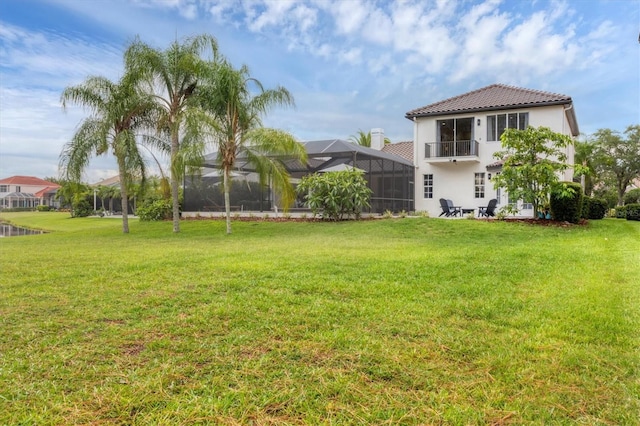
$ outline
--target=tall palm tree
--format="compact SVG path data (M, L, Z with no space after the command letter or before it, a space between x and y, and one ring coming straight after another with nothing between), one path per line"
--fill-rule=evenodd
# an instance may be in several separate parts
M170 178L173 209L173 232L180 232L179 183L184 174L186 149L182 145L181 137L185 127L198 124L192 116L198 107L197 90L203 72L207 64L200 55L210 48L213 61L217 60L217 40L208 34L186 39L182 44L175 40L166 50L157 50L138 40L134 41L125 52L125 66L127 71L145 84L145 90L153 96L162 112L157 124L158 133L168 138L168 146L163 146L170 153ZM203 146L191 151L202 154ZM162 139L158 144L162 148Z
M289 176L283 161L287 159L294 159L306 163L307 158L305 148L290 134L281 130L263 127L262 116L275 106L294 106L293 96L285 88L265 89L259 81L249 75L249 70L246 66L236 69L229 63L223 62L211 67L207 87L203 88L203 105L211 117L207 123L213 135L213 141L217 147L218 156L217 161L223 173L223 188L224 192L227 234L231 233L230 199L229 198L231 174L239 155L254 168L259 177L260 184L265 186L269 179L280 194L285 209L295 200L295 192L290 183Z
M112 153L116 159L120 181L120 189L123 199L127 200L127 187L134 174L145 177L145 164L136 141L136 131L148 124L155 106L148 97L138 91L135 83L126 75L119 82L115 83L104 77L90 77L80 85L67 87L61 95L61 104L66 109L68 103L78 104L91 111L91 115L84 120L71 140L64 147L60 157L60 167L67 178L73 181L79 181L83 172L93 157ZM127 203L122 204L123 233L129 232Z

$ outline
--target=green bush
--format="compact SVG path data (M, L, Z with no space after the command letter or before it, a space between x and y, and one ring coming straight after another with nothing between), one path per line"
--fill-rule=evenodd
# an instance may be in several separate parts
M580 220L582 212L583 192L582 187L579 183L569 182L561 182L559 186L551 193L550 200L551 211L554 219L558 221L564 221L572 223L578 223Z
M624 199L623 200L625 205L632 204L636 204L640 203L640 188L636 188L629 191L624 195Z
M16 207L12 208L7 208L1 210L4 212L24 212L33 211L35 210L31 207Z
M172 216L172 204L171 200L157 199L159 200L151 200L148 202L143 203L143 205L139 207L136 212L140 220L145 221L157 221L170 219Z
M582 217L586 219L598 220L604 218L607 213L608 209L608 205L607 201L603 199L595 198L584 196L583 200Z
M625 206L626 208L626 218L627 220L631 220L640 221L640 203L632 203L634 204L629 204Z
M319 174L317 173L303 177L297 188L298 194L303 195L307 207L311 209L314 215L321 214L323 218L337 221L353 216L358 219L363 208L369 207L369 200L372 192L368 187L362 171L358 170L346 170L348 171L331 172Z
M40 212L46 212L51 210L51 206L45 205L38 205L36 208L37 211Z
M626 218L627 206L617 206L615 209L615 217L619 219L624 219Z
M93 212L93 208L90 202L86 199L79 199L74 201L72 207L72 217L85 217L90 216Z

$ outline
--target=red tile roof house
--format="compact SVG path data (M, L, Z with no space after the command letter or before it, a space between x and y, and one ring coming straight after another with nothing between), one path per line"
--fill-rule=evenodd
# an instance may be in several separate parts
M13 176L5 179L0 179L0 209L15 208L35 209L39 205L48 205L56 208L59 207L59 202L55 199L55 195L60 185L36 177L26 176Z
M500 172L501 165L492 155L501 149L500 137L505 128L548 127L553 131L567 135L575 139L579 132L575 111L571 97L564 95L498 84L489 86L409 111L404 116L413 122L414 132L414 163L416 167L415 188L415 211L428 211L432 217L437 217L442 211L439 198L451 199L456 206L477 211L492 199L498 199L498 207L517 202L520 209L519 216L529 217L533 215L532 206L519 200L510 200L505 190L495 189L491 181L492 176ZM574 152L572 145L567 150L569 164L573 164ZM571 168L560 179L570 181L574 177Z

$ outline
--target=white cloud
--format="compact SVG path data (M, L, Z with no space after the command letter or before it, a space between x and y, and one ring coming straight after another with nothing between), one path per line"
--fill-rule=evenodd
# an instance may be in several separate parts
M339 62L351 64L357 64L361 63L362 59L362 50L359 48L352 48L345 51L341 51L338 58Z
M249 28L251 31L258 32L262 30L265 26L271 26L288 21L287 16L289 12L294 5L294 0L279 0L277 1L267 1L263 4L258 5L257 2L253 8L254 13L250 14L254 16L249 23ZM264 8L263 12L258 11L259 8Z
M330 10L334 16L336 29L338 34L350 35L358 32L361 28L370 12L369 10L369 6L360 0L353 0L349 1L339 1L331 5Z

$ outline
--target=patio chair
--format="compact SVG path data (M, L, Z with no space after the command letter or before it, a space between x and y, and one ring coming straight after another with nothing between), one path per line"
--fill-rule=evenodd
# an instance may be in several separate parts
M440 204L443 211L442 212L439 216L445 215L445 217L455 216L459 213L453 205L454 204L450 201L452 200L447 200L443 198L439 199Z
M491 217L495 216L495 211L497 204L497 199L491 199L486 207L479 207L478 216L479 217Z
M462 215L461 206L454 206L453 201L450 199L448 199L446 200L449 208L452 213L453 216Z

